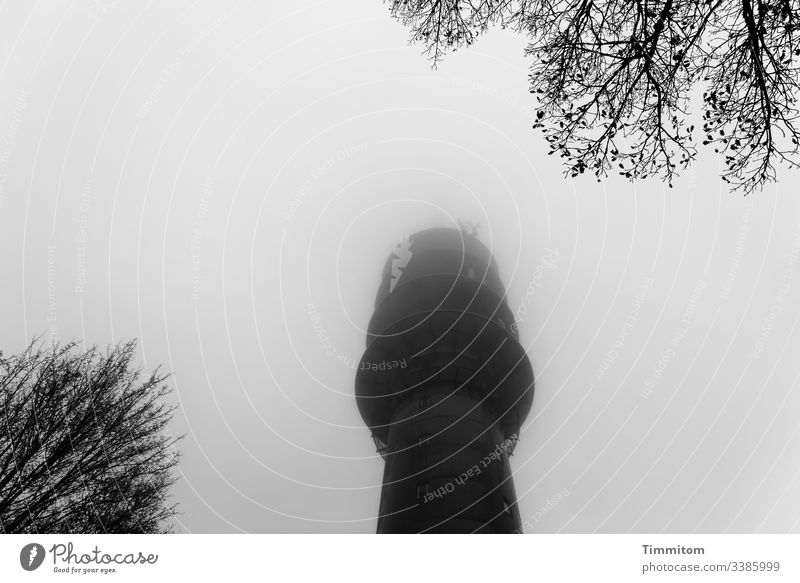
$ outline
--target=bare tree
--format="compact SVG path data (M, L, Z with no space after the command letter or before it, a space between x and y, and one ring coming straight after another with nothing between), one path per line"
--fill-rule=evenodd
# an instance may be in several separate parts
M135 341L114 346L104 357L94 348L81 352L75 343L43 349L31 344L22 354L6 358L0 352L0 528L5 533L144 533L169 531L172 527L163 523L174 515L175 507L167 504L168 489L175 480L172 471L180 458L167 428L175 409L164 400L169 392L165 376L157 370L145 378L130 365L135 355Z
M563 158L570 176L591 172L600 180L613 170L630 179L658 175L671 185L676 173L696 158L696 140L720 153L726 165L721 177L746 194L775 179L775 162L798 168L798 62L800 58L800 0L391 0L391 12L413 30L412 39L422 43L435 65L447 50L470 45L491 26L511 27L531 39L526 52L533 60L529 84L538 101L534 127L542 130L551 152ZM694 101L702 112L692 115Z

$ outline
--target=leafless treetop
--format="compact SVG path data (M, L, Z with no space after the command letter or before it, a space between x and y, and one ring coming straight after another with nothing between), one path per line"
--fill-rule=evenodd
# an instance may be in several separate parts
M173 516L175 508L167 503L168 490L175 479L172 472L179 459L168 425L174 410L164 399L169 391L164 375L157 371L143 378L131 365L136 344L130 342L115 346L104 356L94 348L82 351L73 343L48 349L38 348L32 343L22 354L9 357L0 354L0 533L111 533L160 532L171 528L164 521Z
M491 26L510 27L528 36L527 55L532 58L530 86L539 101L533 126L542 130L552 153L562 157L569 175L576 176L590 170L599 180L613 170L631 179L656 175L669 182L695 158L697 141L718 151L724 161L723 179L747 193L775 179L775 163L782 162L795 169L798 165L798 75L800 20L800 0L391 0L391 12L412 29L412 38L422 44L435 65L447 50L470 45ZM691 111L694 104L703 113Z

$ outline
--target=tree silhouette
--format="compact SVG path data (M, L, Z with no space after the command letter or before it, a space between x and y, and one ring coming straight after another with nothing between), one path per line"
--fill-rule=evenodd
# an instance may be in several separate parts
M530 42L525 53L532 58L530 88L538 100L534 126L542 131L551 151L564 159L567 175L576 176L589 170L600 180L613 170L630 179L657 175L672 185L674 176L696 158L696 140L720 153L725 163L722 178L746 194L775 179L775 162L798 168L798 62L800 58L800 0L391 0L391 12L413 30L412 39L422 43L435 66L446 51L470 45L491 26L510 27L529 36Z
M22 354L6 358L0 352L0 530L5 533L145 533L169 531L172 527L163 523L173 515L175 508L166 504L167 490L175 480L171 472L180 458L167 427L175 408L163 400L169 392L164 376L158 370L142 379L139 371L130 366L135 354L135 341L114 346L104 357L94 348L80 352L75 342L43 350L32 343Z

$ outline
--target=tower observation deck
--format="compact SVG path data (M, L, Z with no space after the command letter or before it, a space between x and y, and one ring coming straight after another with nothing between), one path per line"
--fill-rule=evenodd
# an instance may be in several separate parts
M367 336L367 346L356 375L356 404L385 462L377 529L377 533L428 532L469 533L508 533L520 530L520 519L509 461L522 424L532 405L534 386L532 367L519 339L495 261L487 248L475 237L455 229L437 228L419 232L402 241L386 262Z

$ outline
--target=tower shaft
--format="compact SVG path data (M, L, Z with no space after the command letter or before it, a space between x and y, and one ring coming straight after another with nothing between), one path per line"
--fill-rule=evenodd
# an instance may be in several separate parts
M509 459L533 397L533 375L527 355L519 343L513 319L491 253L476 239L451 229L431 229L412 236L388 259L368 333L367 348L356 376L356 395L359 408L385 461L377 531L381 533L414 532L515 532L521 528ZM388 363L404 363L399 367Z

